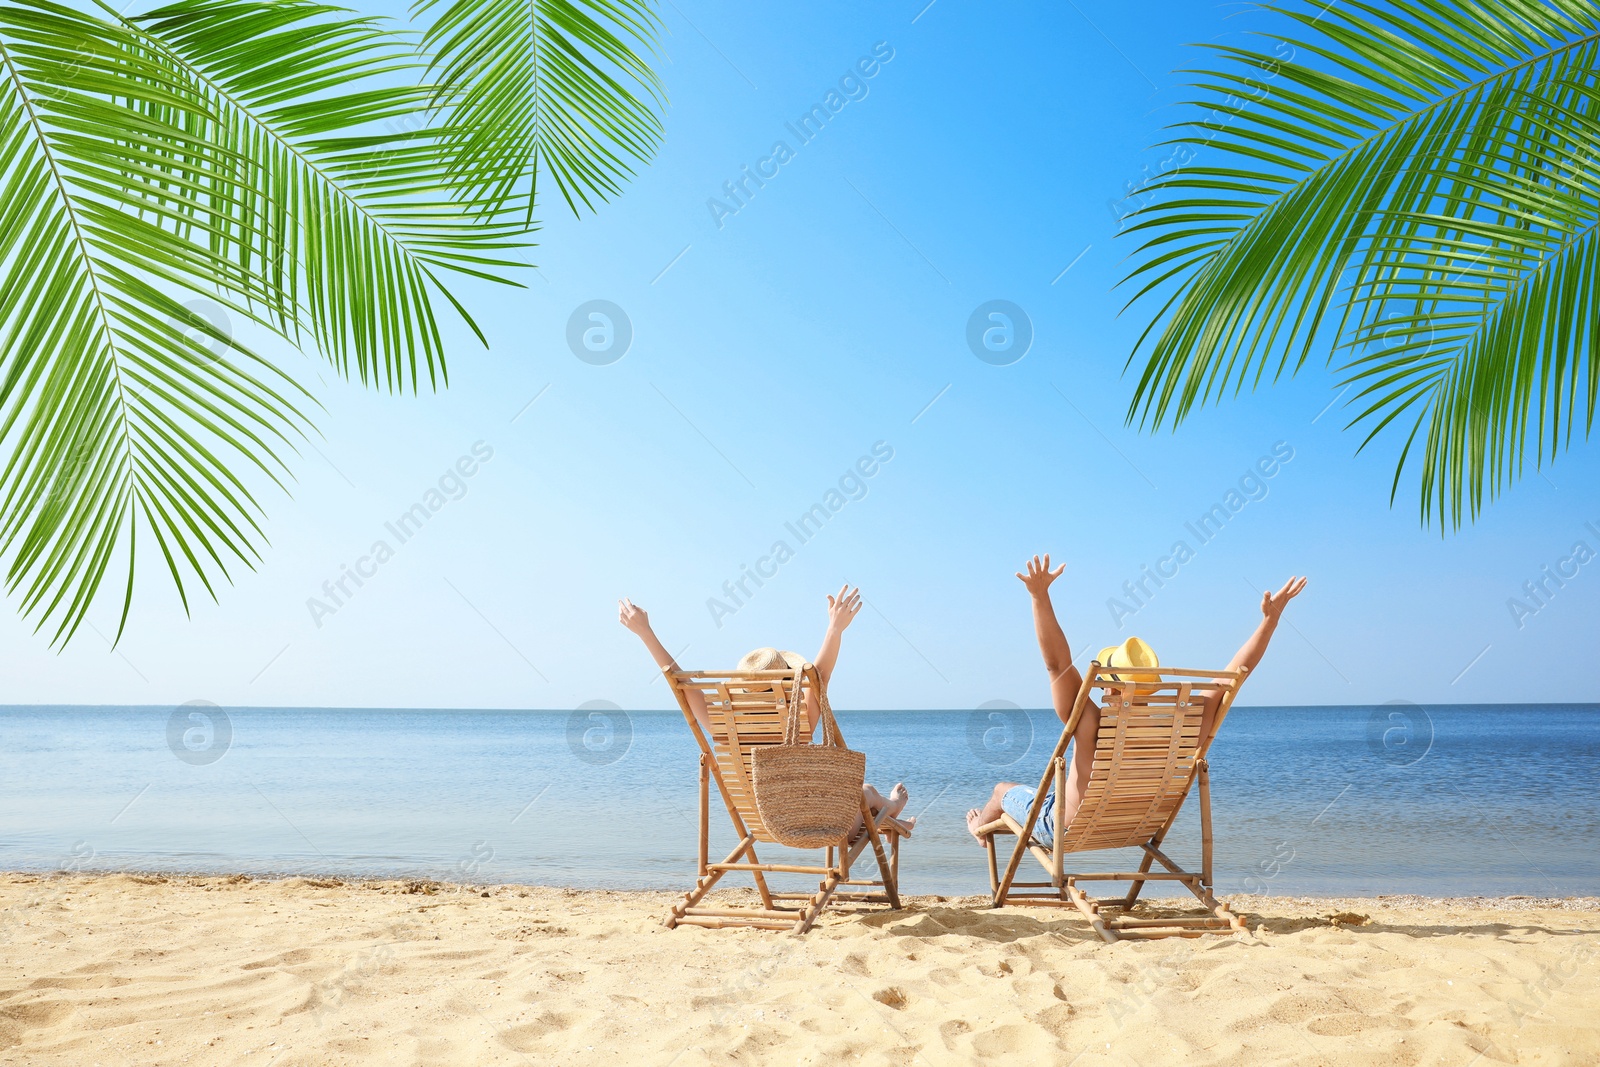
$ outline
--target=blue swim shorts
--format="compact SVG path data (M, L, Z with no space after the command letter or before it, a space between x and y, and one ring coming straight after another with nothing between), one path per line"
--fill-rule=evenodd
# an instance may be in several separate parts
M1033 787L1018 785L1007 791L1002 798L1002 809L1020 824L1025 826L1036 792ZM1041 807L1040 817L1034 825L1033 836L1040 843L1048 845L1053 842L1053 814L1056 797L1052 789L1047 795Z

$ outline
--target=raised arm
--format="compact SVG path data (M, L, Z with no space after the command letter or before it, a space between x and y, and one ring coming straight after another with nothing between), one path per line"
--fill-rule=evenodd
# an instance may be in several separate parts
M1233 671L1243 669L1253 672L1263 657L1288 602L1305 588L1308 580L1304 577L1292 577L1275 593L1263 592L1261 603L1262 619L1255 630L1235 654L1227 669Z
M1018 572L1016 576L1024 584L1031 596L1033 617L1040 650L1050 677L1052 700L1056 713L1064 724L1068 722L1082 679L1080 672L1073 665L1070 647L1057 619L1049 594L1049 586L1065 571L1065 563L1051 571L1049 554L1042 557L1036 555L1027 564L1026 573Z
M625 598L619 601L619 621L630 631L640 638L658 666L664 670L680 670L675 659L656 636L650 624L646 611ZM704 729L709 730L710 724L703 696L698 690L689 689L685 695L696 718Z
M1304 589L1307 581L1306 577L1292 577L1276 593L1264 592L1261 603L1262 619L1255 630L1235 654L1226 668L1230 671L1245 670L1247 679L1261 661L1275 631L1287 603ZM1202 737L1209 738L1214 730L1215 716L1220 708L1222 690L1212 690L1205 696L1205 707L1202 723Z
M828 622L823 641L813 661L824 687L829 684L840 650L842 635L861 608L862 604L859 589L850 589L846 582L837 595L828 595Z
M817 670L823 689L827 689L838 658L843 633L863 605L858 588L852 590L846 582L837 594L827 596L828 620L822 644L812 662ZM820 722L820 705L816 694L807 689L805 695L806 736L813 737Z

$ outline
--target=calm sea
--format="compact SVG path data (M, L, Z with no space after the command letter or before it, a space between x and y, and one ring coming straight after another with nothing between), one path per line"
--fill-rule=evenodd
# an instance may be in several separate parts
M440 880L683 889L694 879L696 762L693 742L677 712L624 712L598 703L573 712L16 706L0 709L0 869L187 871L429 877ZM1317 895L1426 894L1600 895L1600 705L1428 706L1238 708L1212 751L1219 891ZM1036 781L1060 728L1053 714L998 705L973 711L838 712L850 745L867 753L869 778L885 789L899 779L908 783L919 829L902 856L902 885L910 893L964 894L988 891L982 852L965 832L964 815L1000 779ZM1192 800L1170 840L1172 855L1198 860L1198 818ZM732 846L726 817L713 799L714 844ZM1104 865L1127 863L1127 857L1103 852Z

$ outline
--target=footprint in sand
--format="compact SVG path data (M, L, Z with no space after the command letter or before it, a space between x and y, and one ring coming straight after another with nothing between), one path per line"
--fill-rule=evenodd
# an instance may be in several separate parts
M948 1050L955 1051L957 1038L972 1032L972 1026L964 1020L957 1019L947 1021L940 1025L939 1032Z
M844 958L839 965L839 969L845 973L860 977L871 977L867 964L865 955L861 953L851 953Z
M897 987L892 986L877 991L872 994L872 999L895 1010L901 1010L906 1007L908 1000L904 992Z
M246 971L276 967L284 967L300 965L309 961L313 958L313 954L310 950L302 949L295 949L265 959L243 964L239 968Z
M500 1040L514 1051L525 1053L539 1050L540 1043L544 1038L569 1028L572 1023L572 1017L554 1012L548 1012L539 1016L535 1021L506 1029L500 1033Z
M1004 1024L974 1035L973 1050L983 1057L1038 1056L1037 1062L1049 1062L1045 1057L1054 1050L1054 1042L1045 1038L1042 1031L1035 1028L1016 1024Z
M0 1007L0 1049L20 1044L28 1031L47 1028L55 1025L73 1013L71 1006L58 1001L39 1000Z

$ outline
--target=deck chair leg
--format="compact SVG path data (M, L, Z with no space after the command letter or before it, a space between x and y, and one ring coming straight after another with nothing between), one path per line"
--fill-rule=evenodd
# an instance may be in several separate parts
M1227 904L1216 899L1208 886L1198 881L1191 883L1184 883L1205 908L1218 918L1227 921L1231 929L1240 933L1248 933L1248 926L1243 917L1231 912Z
M1209 887L1200 876L1185 871L1164 854L1156 844L1150 843L1143 846L1147 855L1159 862L1172 874L1180 876L1177 880L1187 888L1213 916L1226 922L1234 932L1248 932L1247 925L1242 918L1231 912L1226 904L1217 900Z
M765 909L771 910L775 907L773 897L761 871L757 870L751 872ZM752 864L760 863L754 848L754 839L752 836L749 847L749 859Z
M1230 910L1227 904L1216 899L1209 885L1205 884L1203 880L1196 879L1183 883L1208 911L1218 918L1227 921L1232 930L1242 933L1248 932L1248 926L1244 919Z
M1052 860L1050 871L1050 877L1061 899L1066 900L1063 864L1064 860L1063 847L1063 837L1064 827L1061 819L1052 819L1052 842L1050 851ZM1055 762L1055 797L1060 798L1066 796L1066 766L1064 758Z
M1098 905L1089 899L1072 878L1068 877L1064 882L1063 888L1070 900L1091 924L1100 937L1108 943L1114 943L1119 939L1116 933L1108 928L1098 913Z
M1004 906L1012 883L1015 878L1023 856L1027 852L1040 811L1052 776L1064 760L1061 755L1062 747L1058 742L1057 753L1046 770L1031 804L1027 820L1016 835L1018 841L1007 864L1006 871L994 893L994 907ZM1052 883L1059 885L1054 876L1056 870L1051 866Z
M698 856L698 875L703 878L707 872L709 858L708 854L709 844L709 799L710 765L709 757L702 752L699 762L699 798L698 821L699 833Z
M715 870L704 873L698 878L695 886L685 894L683 900L672 908L665 923L668 929L674 928L689 909L695 906L726 872L721 870ZM753 852L754 836L746 836L723 862L727 864L737 863L747 850ZM766 906L770 909L771 905L769 901Z
M984 844L987 854L992 896L998 893L999 885L999 879L998 860L995 845L995 834L989 834L984 839Z
M898 893L899 834L890 834L890 845L887 853L883 846L884 834L880 832L881 825L887 821L888 816L881 816L876 823L872 818L864 799L861 808L863 831L839 850L843 859L841 881L848 880L850 876L850 867L865 850L868 844L872 845L884 889L885 898L894 911L902 908Z
M792 932L799 936L808 932L825 907L840 883L838 871L834 870L820 883L818 892L810 899L800 915Z
M1123 910L1132 909L1145 883L1143 879L1133 881L1130 890L1120 903ZM1153 857L1146 853L1137 872L1141 874L1148 872L1153 862Z
M901 904L899 899L896 870L891 866L883 846L881 836L864 799L862 803L862 812L865 830L874 852L890 905L893 910L901 910Z
M1213 892L1213 842L1210 800L1209 763L1203 756L1198 761L1199 802L1202 827L1202 870L1200 883L1204 891L1201 901L1219 917L1227 919L1234 930L1245 933L1248 927L1242 918L1233 914L1224 903L1216 901Z
M1004 905L1012 883L1016 875L1027 846L1027 840L1019 835L1016 839L1016 844L1009 859L1004 873L1001 877L994 894L994 906L999 907Z

